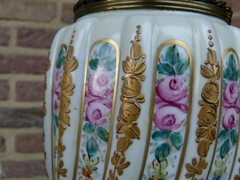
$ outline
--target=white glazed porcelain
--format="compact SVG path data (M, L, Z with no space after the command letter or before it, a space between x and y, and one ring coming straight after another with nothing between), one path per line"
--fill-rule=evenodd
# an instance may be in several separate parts
M239 106L240 80L239 73L240 31L236 28L230 26L220 19L200 14L188 12L147 10L120 10L114 11L95 13L81 17L73 24L62 29L57 33L50 51L50 68L47 73L46 84L46 113L44 119L46 166L49 179L119 179L123 180L148 179L227 179L238 179L240 175L239 127L240 110Z

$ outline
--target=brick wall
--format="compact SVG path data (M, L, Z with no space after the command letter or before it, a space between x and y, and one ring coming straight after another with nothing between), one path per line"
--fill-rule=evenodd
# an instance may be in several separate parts
M43 146L42 113L43 87L43 82L47 58L50 46L56 31L67 24L72 23L73 15L72 10L73 4L78 0L0 0L0 179L42 180L47 179L44 164Z
M43 82L47 56L49 48L55 33L58 29L69 23L72 23L72 6L77 0L2 0L0 2L0 178L6 179L39 180L47 179L43 161L42 130L42 123L41 111L43 96ZM235 15L233 21L233 25L240 27L240 0L227 0L234 7Z

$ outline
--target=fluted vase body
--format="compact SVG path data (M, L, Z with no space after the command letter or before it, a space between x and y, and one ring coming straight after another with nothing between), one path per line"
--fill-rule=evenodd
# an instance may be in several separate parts
M181 179L239 179L240 161L239 139L240 97L240 63L239 59L240 45L240 31L219 18L191 12L147 10L117 10L90 14L79 18L75 23L60 30L55 37L50 52L46 82L44 127L45 137L46 165L49 179L82 179L136 180Z

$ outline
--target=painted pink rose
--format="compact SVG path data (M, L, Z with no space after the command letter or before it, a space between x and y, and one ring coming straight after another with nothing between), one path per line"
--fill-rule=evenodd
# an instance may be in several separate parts
M112 101L108 99L100 98L97 97L93 98L90 97L87 102L88 106L89 105L94 102L95 103L99 103L105 106L110 109L112 108Z
M224 128L224 129L228 130L232 130L232 129L236 128L239 117L237 114L237 111L236 113L235 109L231 108L232 109L228 109L225 113L223 119L222 124Z
M56 69L55 77L54 78L54 82L53 97L53 111L55 114L58 113L59 108L60 104L61 90L61 82L62 74L62 70L58 69Z
M88 91L86 95L87 97L90 96L95 96L103 98L106 97L112 97L113 95L113 91L111 85L111 79L109 74L100 72L102 73L96 73L95 75L91 76L88 82Z
M224 91L223 107L225 108L225 112L228 108L233 108L238 112L236 113L240 113L239 103L240 99L238 90L238 86L237 82L232 81L232 82L227 83L226 87Z
M157 85L156 90L157 95L156 100L156 104L159 105L160 105L160 107L168 105L177 107L183 111L183 112L187 113L188 109L187 105L188 101L188 96L187 91L188 93L187 87L184 81L183 77L179 76L170 76L172 77L167 77Z
M110 110L108 106L110 104L104 104L104 102L102 103L95 101L94 101L90 103L89 104L86 109L86 116L88 121L92 124L96 126L101 125L107 122L108 118L108 114L110 113Z
M179 131L182 127L184 123L184 119L186 118L186 114L179 109L175 107L170 106L166 106L158 109L157 110L154 115L154 119L153 119L156 126L159 130L166 130L175 132Z

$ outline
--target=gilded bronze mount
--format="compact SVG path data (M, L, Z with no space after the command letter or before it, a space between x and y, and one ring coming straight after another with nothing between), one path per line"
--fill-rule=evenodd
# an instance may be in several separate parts
M74 9L74 17L75 21L80 17L88 14L103 11L117 10L130 9L145 9L168 10L177 10L182 11L195 12L209 15L217 17L224 20L229 24L231 24L231 20L232 18L233 12L230 6L226 2L222 2L222 0L79 0L79 2L75 4Z

